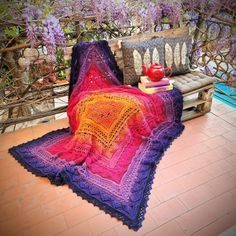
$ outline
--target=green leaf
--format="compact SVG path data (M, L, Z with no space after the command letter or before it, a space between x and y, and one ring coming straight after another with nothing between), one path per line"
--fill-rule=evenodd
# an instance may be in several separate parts
M4 19L5 20L12 20L13 18L11 14L9 14L9 8L10 10L12 6L8 5L10 4L4 3L0 3L0 17Z
M8 27L4 29L4 32L7 37L16 37L20 35L20 28L16 26L11 26L13 27Z
M167 24L170 23L170 19L167 17L163 17L161 20L161 21L163 24Z
M91 29L92 26L91 21L87 21L86 24L86 29L89 29L87 30Z
M71 28L69 27L64 27L63 29L64 33L70 33L71 32Z

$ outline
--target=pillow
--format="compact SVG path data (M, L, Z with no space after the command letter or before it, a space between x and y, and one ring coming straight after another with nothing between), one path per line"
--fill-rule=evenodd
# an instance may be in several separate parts
M183 37L168 38L164 38L165 56L165 66L171 67L172 69L172 75L176 75L183 74L190 72L190 63L189 58L191 47L191 36L181 36Z
M136 85L140 80L140 76L144 74L143 73L142 65L149 66L154 63L160 63L164 66L164 40L161 38L155 38L155 39L139 42L121 42L121 46L122 50L124 67L124 84L129 85Z

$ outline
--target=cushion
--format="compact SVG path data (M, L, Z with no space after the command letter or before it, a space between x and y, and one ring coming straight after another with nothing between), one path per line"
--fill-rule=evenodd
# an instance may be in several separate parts
M189 58L191 47L191 36L181 36L183 37L165 38L164 37L165 57L165 66L167 66L172 68L172 75L175 75L182 74L190 72L190 68L189 64L190 64Z
M144 74L143 73L142 65L149 66L154 63L160 63L164 66L164 40L161 38L155 38L155 39L139 42L121 42L121 46L122 50L124 66L124 84L129 85L133 85L137 84L140 80L140 76Z
M211 77L206 75L202 73L197 71L192 71L194 72L184 74L184 75L173 76L172 78L175 82L174 83L174 87L178 88L183 94L186 93L190 92L195 90L206 86L214 83L215 80L214 77Z

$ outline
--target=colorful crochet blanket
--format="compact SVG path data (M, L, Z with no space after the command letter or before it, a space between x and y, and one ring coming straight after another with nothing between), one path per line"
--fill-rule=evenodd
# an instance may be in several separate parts
M23 165L30 171L39 176L47 176L55 185L67 184L78 194L111 215L119 219L131 229L138 230L141 226L144 216L156 167L164 152L175 138L182 132L183 126L180 121L182 110L182 97L180 92L176 90L148 95L143 93L136 88L121 85L122 75L117 66L106 41L90 43L82 43L75 46L73 50L72 67L70 86L70 97L67 111L70 125L69 129L63 129L51 132L40 138L10 149L10 153Z

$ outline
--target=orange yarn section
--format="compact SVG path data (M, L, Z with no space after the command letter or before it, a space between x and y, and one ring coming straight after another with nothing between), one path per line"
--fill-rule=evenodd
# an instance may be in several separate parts
M82 102L78 105L77 112L77 117L79 124L78 128L75 133L75 137L77 137L80 141L87 136L91 136L96 137L96 142L98 142L105 146L106 148L110 148L119 135L120 138L121 131L127 125L126 121L140 110L140 108L136 100L131 98L127 96L123 96L123 97L118 94L112 93L95 93L84 98ZM83 140L83 141L89 141L87 140Z

